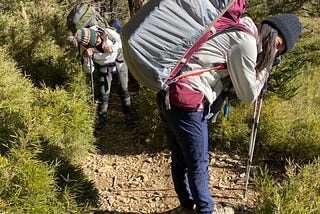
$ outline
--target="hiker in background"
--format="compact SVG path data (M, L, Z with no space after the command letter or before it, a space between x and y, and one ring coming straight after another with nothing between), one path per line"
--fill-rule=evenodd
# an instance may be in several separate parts
M192 56L187 64L180 70L180 74L209 68L222 63L227 67L223 70L205 72L200 75L190 76L185 78L195 90L199 91L205 96L196 111L188 111L171 103L171 108L167 109L165 96L167 92L161 91L157 94L157 102L171 152L171 169L174 186L181 205L172 213L226 213L225 208L213 203L208 184L208 133L207 120L210 113L210 108L224 89L229 88L231 83L238 98L245 102L253 102L259 95L268 77L276 57L284 54L294 47L303 27L295 14L283 14L270 17L256 25L249 17L240 18L240 24L248 29L246 30L236 28L226 29L208 39Z
M104 29L98 26L93 26L89 28L82 28L76 31L75 35L69 37L68 40L72 46L76 47L80 46L80 53L82 57L83 63L82 63L84 71L90 72L94 72L94 76L98 82L99 89L95 95L98 101L98 116L95 127L95 133L98 134L105 127L107 120L107 112L109 99L111 88L112 79L115 77L119 84L118 93L120 97L122 105L122 110L126 123L128 127L133 127L135 123L132 116L130 94L128 88L128 69L126 64L123 60L121 52L122 50L122 46L120 36L117 32L110 28Z

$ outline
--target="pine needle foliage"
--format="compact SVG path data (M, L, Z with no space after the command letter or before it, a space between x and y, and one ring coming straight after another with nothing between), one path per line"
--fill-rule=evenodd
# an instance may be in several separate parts
M36 88L30 80L24 77L14 61L10 56L10 52L0 48L0 91L1 143L0 152L1 164L0 177L1 189L0 193L1 211L11 213L80 213L90 205L95 206L97 193L92 184L76 165L76 161L93 149L92 123L94 114L84 98L88 93L74 93L81 90L81 87L73 93L68 93L63 88L51 89L44 85L40 88ZM75 86L68 84L70 89Z
M142 86L139 89L139 93L135 100L136 112L138 119L137 125L137 129L138 135L137 142L144 143L159 149L167 147L165 134L164 133L159 115L158 108L156 101L156 93Z
M48 88L45 88L39 91L37 102L33 109L38 125L36 127L36 131L42 140L43 141L61 148L65 157L71 157L75 159L80 159L81 154L85 154L93 148L88 144L83 144L83 142L93 142L92 134L93 132L93 123L87 121L93 121L91 112L84 109L87 103L76 98L76 96L68 93L62 89L58 89L52 90ZM74 156L78 153L79 158Z
M249 142L248 138L250 131L250 125L252 113L251 105L239 102L235 97L231 97L223 103L229 107L228 113L224 111L224 105L222 108L218 115L217 120L214 124L209 122L209 133L211 144L215 147L227 151L231 151L235 153L242 153L246 151Z
M50 166L42 162L38 161L30 151L19 148L12 148L7 157L0 156L0 173L1 177L0 182L0 197L3 205L0 208L0 212L15 213L19 214L26 213L68 213L69 209L80 213L81 209L77 208L75 200L70 200L69 204L65 203L57 197L60 194L54 180L54 166ZM20 140L24 140L22 137Z
M35 91L30 81L22 77L20 73L16 71L16 64L9 58L5 50L0 49L0 113L0 154L3 155L10 149L11 145L11 141L15 139L13 137L18 131L22 132L28 130L28 123L31 119L32 103L34 99L33 95Z
M279 96L273 93L269 94L264 104L257 137L255 155L255 160L265 161L270 163L277 162L278 166L284 167L284 175L275 174L266 169L256 181L258 196L256 204L256 213L319 213L320 194L319 189L319 175L320 127L319 109L320 101L319 84L320 79L319 56L320 41L318 36L320 31L319 18L302 18L304 29L302 35L293 52L289 54L285 62L293 62L296 58L303 59L303 64L298 75L294 79L291 84L299 87L296 91L295 95L289 99L283 99ZM269 165L270 168L275 166Z
M310 163L302 166L297 164L289 160L286 169L286 179L281 182L276 182L270 175L267 169L264 170L261 177L256 179L258 195L255 203L257 208L255 213L260 214L287 214L291 213L312 214L316 214L320 212L320 164L319 158Z
M70 76L68 62L68 52L62 47L66 44L67 30L65 26L65 20L61 17L65 17L64 11L59 6L56 2L52 1L30 1L8 2L6 6L7 10L3 10L0 17L0 33L1 39L0 44L6 46L10 55L17 63L22 70L33 82L37 86L44 84L53 88L57 85L61 86L69 80Z

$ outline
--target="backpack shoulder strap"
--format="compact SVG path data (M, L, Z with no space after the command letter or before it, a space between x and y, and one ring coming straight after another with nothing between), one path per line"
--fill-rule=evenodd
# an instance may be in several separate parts
M186 52L180 59L176 65L173 69L168 77L165 82L166 83L176 77L183 65L184 65L188 62L195 51L198 50L201 45L206 42L209 37L213 34L217 32L216 28L214 26L221 17L238 1L245 1L243 0L234 0L229 3L229 4L221 13L206 29L202 35L196 41Z

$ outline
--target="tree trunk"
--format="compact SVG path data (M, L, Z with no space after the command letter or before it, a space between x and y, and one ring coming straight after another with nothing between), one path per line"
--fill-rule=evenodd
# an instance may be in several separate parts
M129 7L130 13L131 18L147 1L148 0L128 0Z

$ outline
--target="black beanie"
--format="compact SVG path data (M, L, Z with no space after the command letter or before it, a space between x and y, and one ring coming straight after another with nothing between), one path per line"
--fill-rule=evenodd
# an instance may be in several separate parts
M283 38L285 43L285 49L282 54L283 54L292 49L298 39L300 34L302 30L302 25L299 20L297 16L294 14L281 14L283 15L278 15L270 17L262 21L262 24L268 24L272 27L276 29Z

